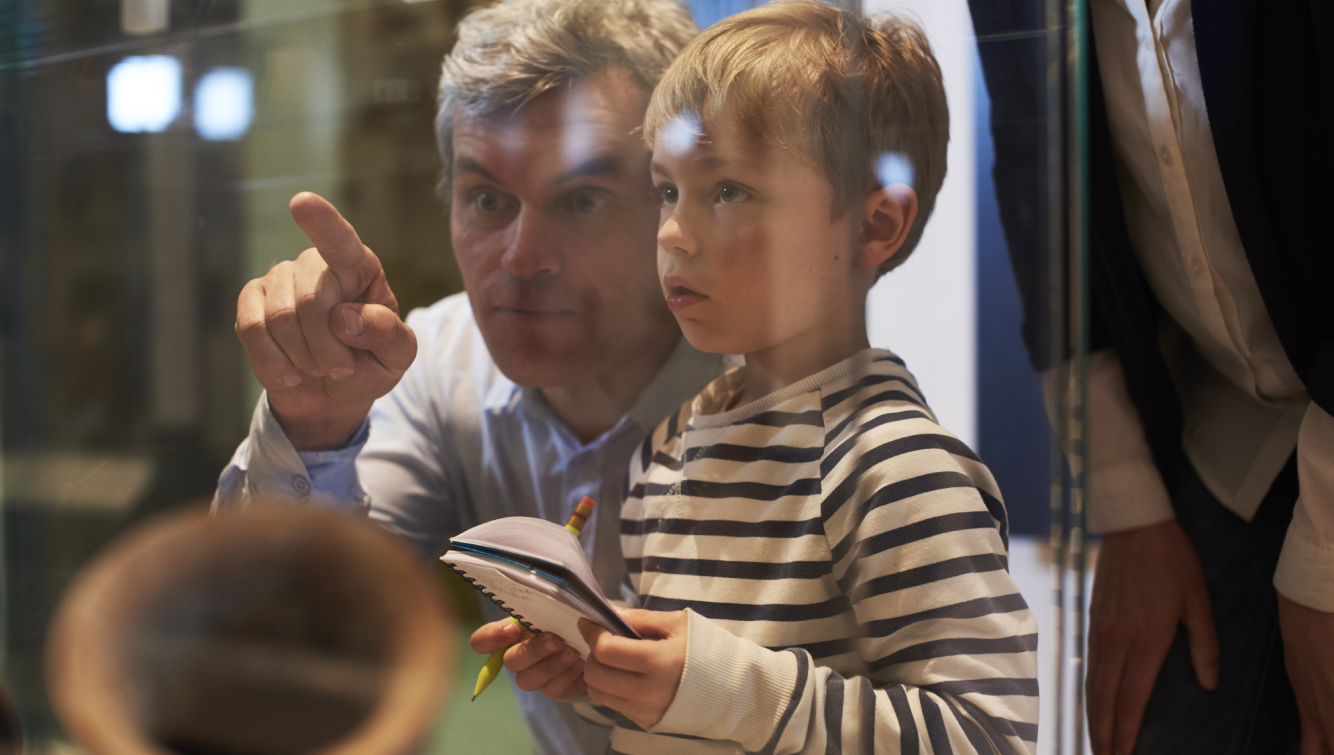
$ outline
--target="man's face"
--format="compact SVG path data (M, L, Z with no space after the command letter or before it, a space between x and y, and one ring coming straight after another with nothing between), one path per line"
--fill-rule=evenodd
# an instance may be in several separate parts
M656 137L651 176L661 195L658 264L662 289L688 341L701 351L752 355L773 352L814 353L856 324L858 296L865 300L850 255L848 220L831 216L835 189L821 171L786 148L757 144L725 118L701 140L669 138L666 129Z
M476 319L495 362L508 377L523 386L558 387L601 375L638 356L646 337L662 331L670 316L658 287L654 263L659 199L648 176L649 153L639 134L648 94L620 69L608 69L537 98L514 114L487 118L454 117L451 218L453 246Z

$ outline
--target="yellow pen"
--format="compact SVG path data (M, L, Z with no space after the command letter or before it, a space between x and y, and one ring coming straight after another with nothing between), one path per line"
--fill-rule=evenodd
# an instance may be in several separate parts
M503 666L503 658L506 651L511 645L492 652L478 676L472 700L476 699L491 683L499 674L500 670ZM576 508L565 527L577 538L585 525L595 505L594 501L586 495ZM510 616L511 621L522 630L522 623Z

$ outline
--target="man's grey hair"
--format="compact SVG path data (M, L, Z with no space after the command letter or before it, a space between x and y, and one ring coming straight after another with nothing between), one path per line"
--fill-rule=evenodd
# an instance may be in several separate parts
M440 188L442 197L448 198L452 171L454 117L460 110L471 118L511 113L543 93L615 65L625 70L650 93L679 51L699 32L688 7L677 0L511 0L469 13L458 25L456 45L443 61L436 131L443 167Z

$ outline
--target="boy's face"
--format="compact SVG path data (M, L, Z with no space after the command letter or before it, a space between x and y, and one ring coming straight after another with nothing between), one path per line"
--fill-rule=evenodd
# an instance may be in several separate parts
M799 357L801 362L832 364L848 355L840 352L822 360L819 354L865 338L864 308L868 274L852 263L848 218L832 216L834 187L818 168L785 148L757 144L724 117L718 125L709 124L707 138L679 143L671 125L656 137L651 172L662 199L658 244L658 274L669 305L691 345L706 352L770 356L791 363L784 351Z

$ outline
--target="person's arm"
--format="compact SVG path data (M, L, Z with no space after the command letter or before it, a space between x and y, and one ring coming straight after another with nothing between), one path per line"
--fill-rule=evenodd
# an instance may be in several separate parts
M1300 495L1275 574L1286 663L1298 705L1302 731L1303 752L1324 752L1334 747L1334 644L1329 641L1334 635L1334 417L1312 401L1300 429L1297 453Z
M1087 689L1090 738L1094 753L1116 753L1118 743L1128 748L1135 742L1152 688L1180 624L1186 626L1195 672L1202 686L1210 690L1216 686L1218 646L1207 591L1195 549L1175 519L1167 489L1154 462L1139 413L1128 394L1123 370L1114 350L1107 348L1091 353L1088 366L1088 453L1086 459L1091 491L1086 503L1089 531L1102 535L1090 608ZM1070 379L1066 365L1044 375L1051 417L1055 381Z
M314 452L299 452L295 450L269 408L267 395L261 395L252 418L249 435L242 443L221 475L213 503L213 512L248 506L255 500L317 501L321 504L363 513L369 510L369 500L359 485L355 462L369 435L369 422L365 423L342 449Z
M861 674L841 673L815 663L804 649L769 650L692 611L629 613L626 619L652 642L615 637L589 624L582 625L593 652L583 671L591 698L618 711L650 733L684 735L737 742L744 750L789 753L824 751L832 741L846 753L872 752L872 743L910 743L920 752L1033 752L1037 736L1036 623L1009 576L999 529L976 487L933 490L913 498L914 514L906 516L888 511L904 501L871 507L848 527L827 533L831 541L855 537L854 555L835 563L833 577L847 581L847 594L866 636L853 644ZM966 472L986 473L979 463Z

